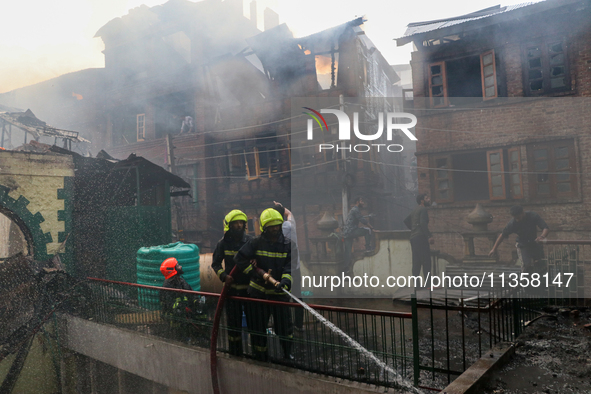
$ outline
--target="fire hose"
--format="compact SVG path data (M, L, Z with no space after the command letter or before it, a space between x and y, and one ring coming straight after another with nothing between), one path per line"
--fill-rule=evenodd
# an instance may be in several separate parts
M212 386L214 394L220 394L217 370L217 337L219 329L219 325L224 304L227 297L228 289L230 286L225 282L221 293L218 302L214 317L210 346L210 363L212 382ZM270 283L274 286L276 286L278 282L271 276L271 269L268 273L252 264L256 271L265 281ZM235 265L228 276L232 276L238 268Z

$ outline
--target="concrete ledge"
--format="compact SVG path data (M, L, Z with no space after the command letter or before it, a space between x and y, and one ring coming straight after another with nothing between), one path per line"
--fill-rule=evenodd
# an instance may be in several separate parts
M63 346L75 352L110 365L119 369L171 388L191 394L212 393L209 357L209 350L185 346L156 337L146 335L136 332L67 315L60 315L60 336ZM315 393L342 394L371 393L397 393L397 390L320 375L291 368L218 354L218 370L221 392L225 394L239 394Z
M515 346L512 344L508 346L495 348L485 354L474 364L442 391L445 394L475 394L480 393L483 386L490 377L493 372L506 364L515 352Z

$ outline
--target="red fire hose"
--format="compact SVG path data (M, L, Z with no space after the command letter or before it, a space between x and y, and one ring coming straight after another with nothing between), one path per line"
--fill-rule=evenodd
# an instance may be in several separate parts
M214 394L220 394L219 385L217 373L217 338L219 327L220 320L227 293L230 286L225 283L224 284L222 291L220 295L215 313L211 337L210 350L210 364L212 381L212 385ZM232 276L237 269L235 265L228 276Z

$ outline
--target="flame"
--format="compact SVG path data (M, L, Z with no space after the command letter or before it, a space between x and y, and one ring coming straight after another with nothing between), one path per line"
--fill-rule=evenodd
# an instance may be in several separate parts
M79 94L72 92L72 96L76 98L78 100L82 100L83 98L83 96Z
M331 57L322 55L317 55L316 58L316 65L317 73L320 74L330 74L331 72L331 65L332 61ZM335 60L335 72L337 68L338 70L338 61Z

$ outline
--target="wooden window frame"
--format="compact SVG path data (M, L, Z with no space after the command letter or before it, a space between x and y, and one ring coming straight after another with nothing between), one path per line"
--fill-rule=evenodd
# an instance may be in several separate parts
M254 180L262 177L266 177L270 178L281 172L279 169L280 167L280 159L278 153L279 145L270 145L264 147L264 150L260 151L258 147L253 147L251 152L247 149L243 150L244 154L247 180ZM251 169L249 165L247 155L253 155L254 160L253 164L255 169ZM266 155L267 166L261 169L261 155ZM291 157L289 157L289 169L291 172Z
M496 67L495 50L490 50L480 54L481 77L482 89L483 101L493 99L498 97L498 91L497 74ZM492 86L494 86L494 95L487 97L486 94L486 87L485 83L486 77L484 73L485 66L484 61L484 57L490 54L492 55L492 63L493 71L492 75L494 82Z
M487 159L488 180L489 190L489 198L491 201L496 200L503 200L507 199L506 190L506 186L504 168L504 156L503 149L499 149L495 150L490 150L486 151ZM501 180L502 193L501 196L493 196L493 176L500 176ZM500 173L492 174L491 163L491 155L499 154Z
M563 37L553 39L549 37L523 43L522 50L523 87L525 96L537 96L561 92L567 91L571 90L571 82L569 64L569 50L566 39ZM564 57L565 79L565 87L553 88L550 87L550 75L551 67L550 62L549 45L558 42L562 43ZM528 61L528 49L533 46L539 46L541 49L541 60L542 82L543 86L540 91L531 91L529 73L530 69Z
M428 84L430 103L431 107L436 108L449 107L448 84L446 70L446 61L439 61L439 62L428 63ZM496 63L496 55L494 49L489 50L479 54L480 62L482 98L484 102L498 97L498 75ZM433 85L432 81L434 76L437 76L442 75L442 82L443 96L433 96L432 87L441 85ZM484 72L485 66L484 61L484 57L490 54L492 57L493 74L485 76ZM486 96L486 87L494 86L494 95L490 96ZM441 66L441 74L432 74L432 66ZM443 97L443 104L439 105L434 105L434 97ZM485 85L486 77L490 76L492 75L494 81L493 85Z
M510 148L507 150L508 172L508 181L511 197L513 199L524 199L523 179L521 161L521 150L518 146L517 148ZM520 194L516 194L514 190L514 184L512 180L512 176L515 171L512 170L511 162L511 156L512 152L517 152L517 171L519 178L519 185L521 192Z
M136 117L136 131L137 141L144 141L145 139L145 113L141 114L137 114Z
M576 149L574 140L562 140L531 144L527 146L528 161L531 173L529 178L530 188L529 187L531 199L541 200L550 199L555 201L568 200L579 197L578 181L579 182L577 161L576 160ZM566 172L570 173L570 192L558 192L558 184L563 182L559 182L557 172L562 172L556 170L556 164L555 149L559 147L566 147L568 151L567 158L568 158L569 168ZM548 153L548 166L547 170L543 171L535 169L535 161L534 151L538 149L547 149ZM548 173L548 181L550 189L549 194L542 194L538 193L538 175Z
M253 148L252 152L248 152L245 148L244 153L247 180L254 180L259 178L260 174L259 162L258 155L258 150L255 148ZM252 170L250 167L248 161L247 155L249 155L252 154L254 159L254 167Z

